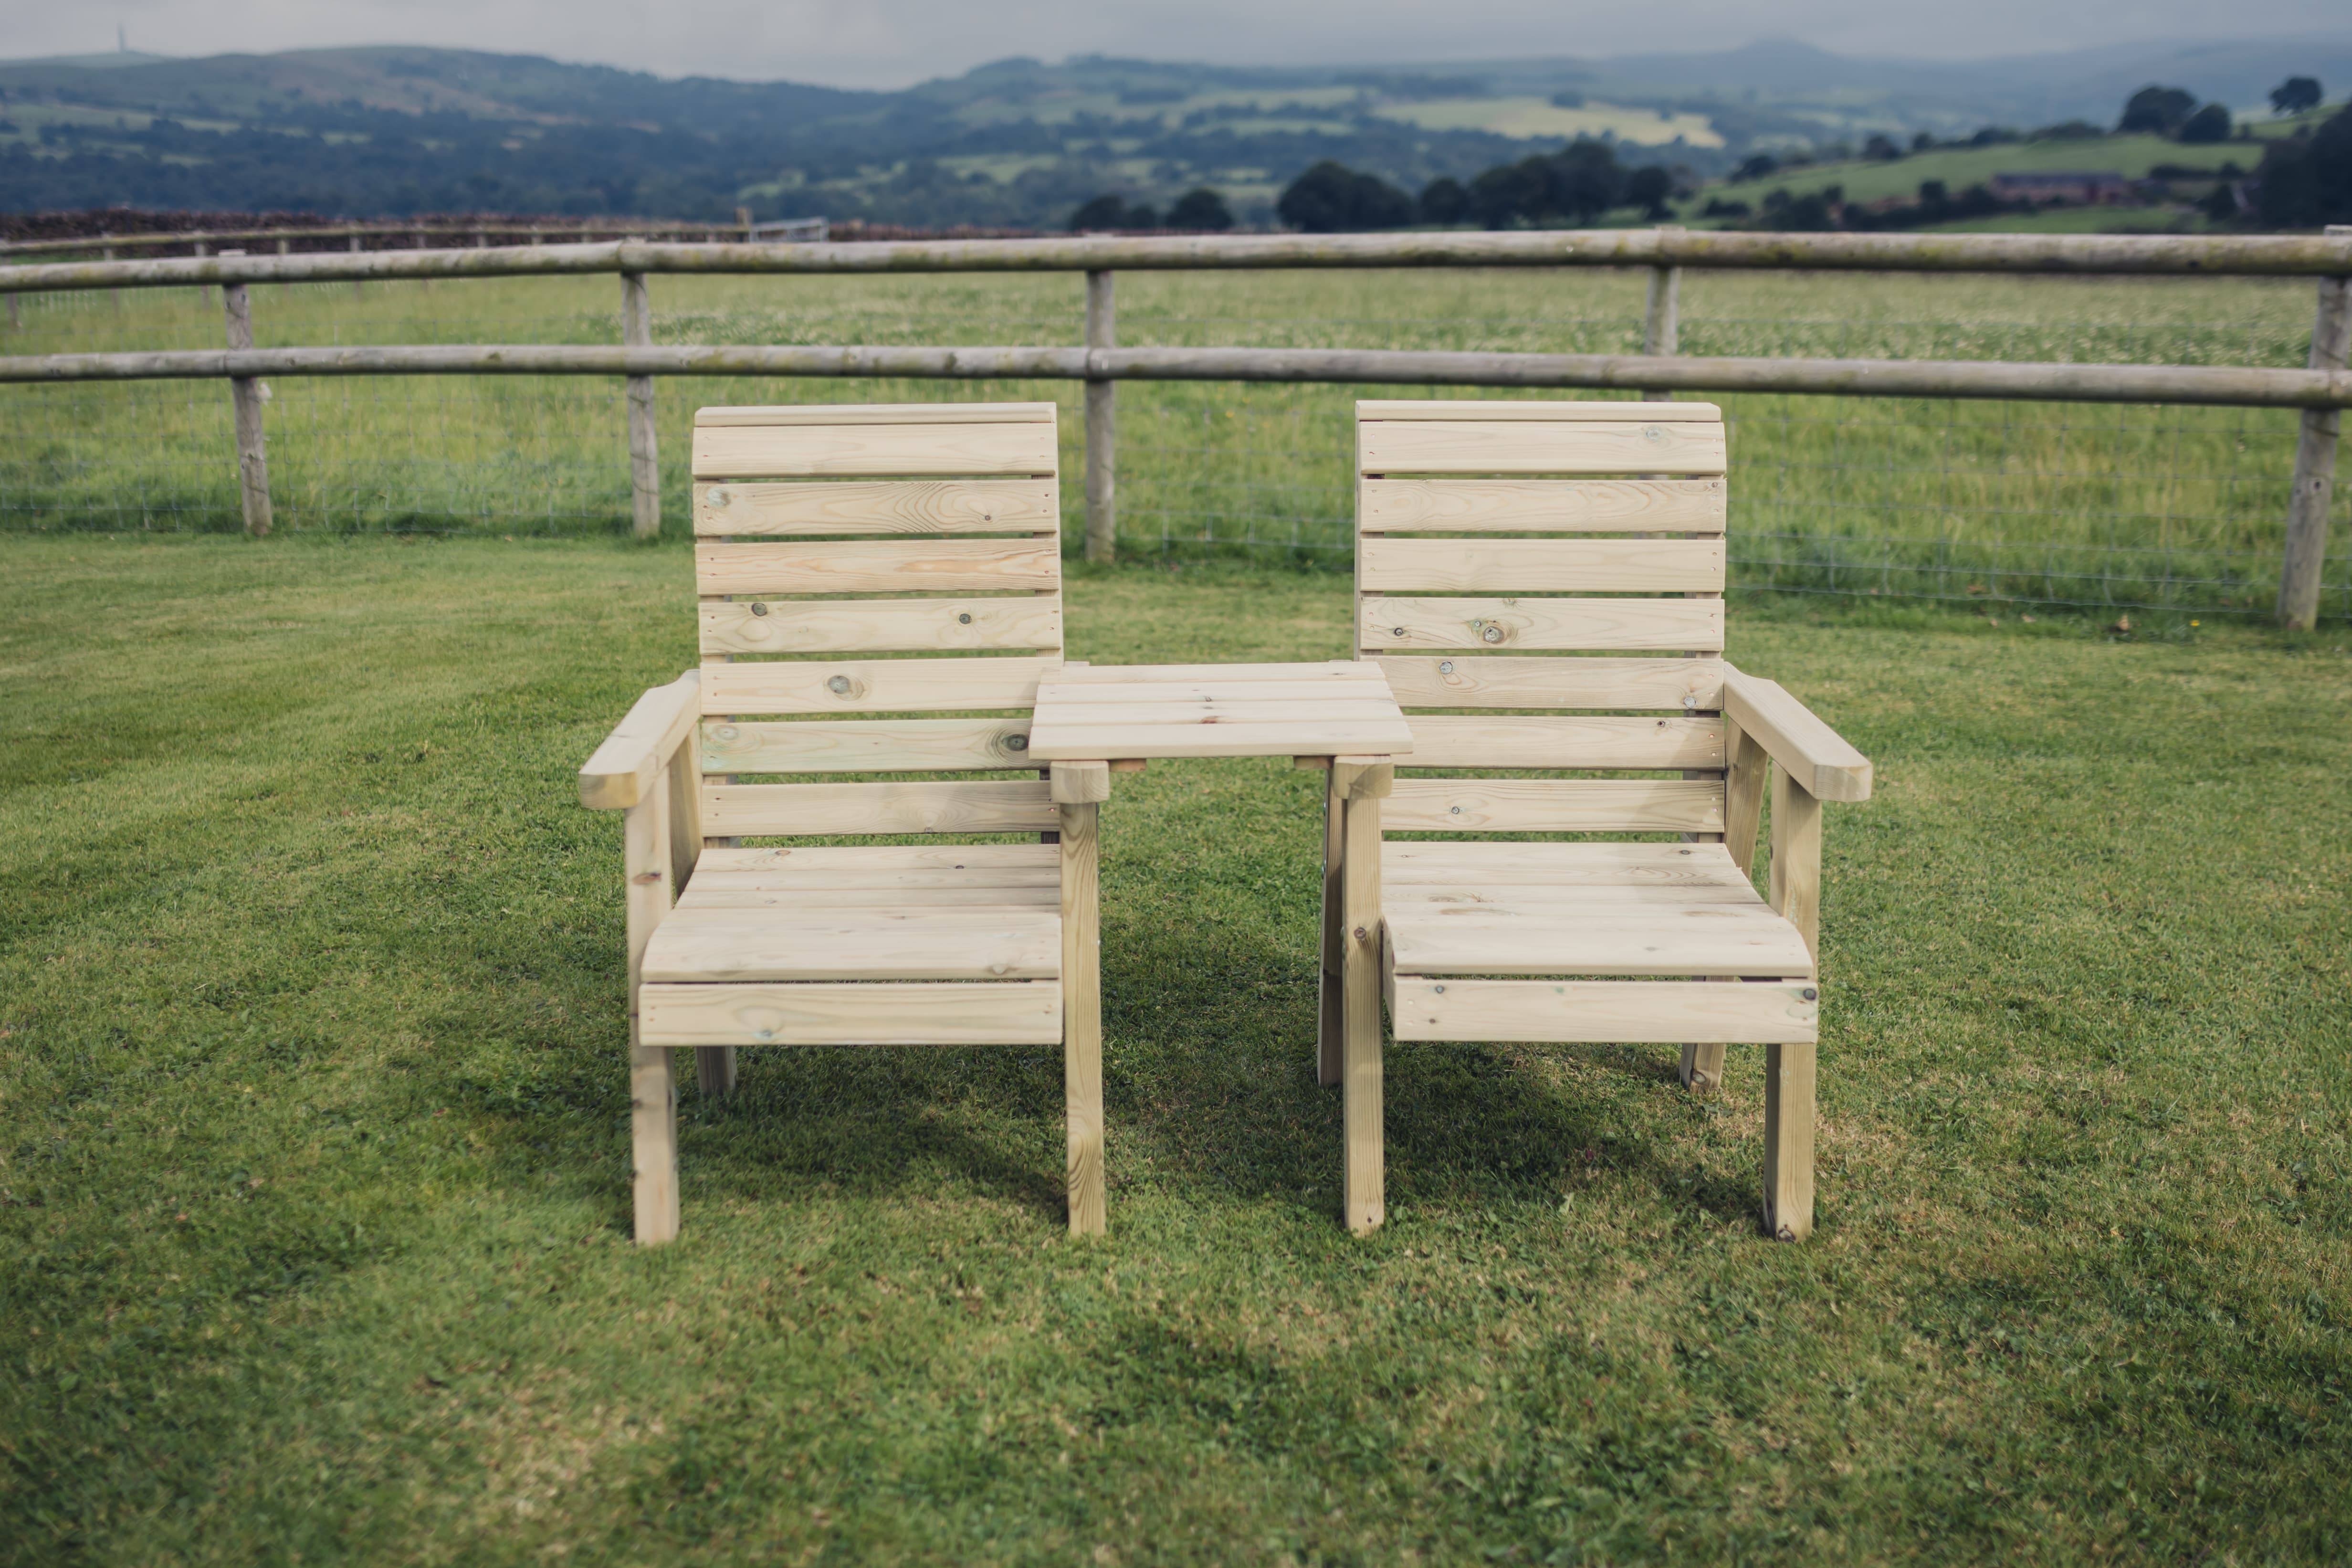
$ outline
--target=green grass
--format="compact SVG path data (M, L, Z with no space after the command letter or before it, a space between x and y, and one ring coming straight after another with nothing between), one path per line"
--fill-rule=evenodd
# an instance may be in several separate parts
M2261 614L2273 604L2298 421L2290 412L1735 395L1721 400L1733 425L1732 557L1738 582L1797 591ZM621 386L602 378L282 380L268 416L278 525L290 531L608 534L626 529L628 498ZM2016 279L1696 273L1685 281L1682 346L1694 353L2302 365L2313 314L2304 280ZM1120 528L1127 552L1345 562L1351 535L1350 399L1416 389L1135 383L1120 389ZM1476 272L1127 276L1119 281L1122 341L1134 343L1342 346L1620 353L1639 350L1642 272ZM231 531L239 527L226 389L214 383L1 386L0 530ZM1079 333L1080 283L1065 277L656 279L657 338L674 343L1070 343ZM593 278L259 290L256 331L263 343L611 342L617 332L614 280ZM666 507L683 514L689 417L704 403L1042 396L1062 404L1066 473L1076 473L1083 425L1073 384L673 380L658 393ZM221 332L216 309L187 290L29 301L10 353L211 346ZM2352 552L2334 551L2323 615L2352 616ZM1068 536L1080 529L1081 489L1064 486Z
M1796 1247L1757 1236L1758 1053L1738 1049L1719 1100L1685 1096L1665 1047L1398 1047L1388 1053L1389 1226L1362 1241L1338 1228L1339 1104L1313 1084L1317 783L1272 762L1154 765L1104 812L1109 1238L1075 1245L1061 1231L1059 1067L1049 1050L751 1054L735 1102L684 1106L684 1238L651 1254L629 1244L617 822L573 805L570 773L635 692L691 658L685 552L584 540L143 540L120 535L0 542L0 854L8 889L0 1003L0 1563L600 1563L2312 1562L2351 1555L2352 1086L2347 1086L2352 642L2209 626L2118 642L2087 624L1734 604L1733 657L1801 692L1877 761L1878 795L1828 820L1819 1233ZM1322 658L1345 651L1346 585L1331 574L1173 563L1074 575L1070 652L1099 661Z

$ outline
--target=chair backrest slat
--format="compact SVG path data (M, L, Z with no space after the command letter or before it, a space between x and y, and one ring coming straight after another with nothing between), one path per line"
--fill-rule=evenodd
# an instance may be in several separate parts
M1704 404L1366 402L1359 404L1358 652L1380 659L1415 733L1382 817L1396 831L1720 834L1724 819L1722 683L1726 436L1718 409ZM1549 777L1438 776L1440 773L1573 774Z
M701 597L703 828L712 837L1045 831L1055 826L1056 811L1025 750L1040 677L1061 662L1062 635L1056 408L1051 404L708 408L698 412L693 447L697 587ZM1023 772L1028 778L971 782L920 774ZM836 783L768 784L751 780L831 774ZM867 773L903 775L869 783L839 778Z

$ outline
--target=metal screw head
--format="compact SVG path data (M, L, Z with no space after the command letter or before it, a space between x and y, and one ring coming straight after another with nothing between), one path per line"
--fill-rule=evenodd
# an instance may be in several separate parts
M730 492L722 489L715 489L707 493L707 505L717 510L723 510L730 504L731 497Z
M827 689L837 695L845 695L851 690L851 683L848 678L843 675L836 675L827 679Z
M1435 994L1443 994L1445 988L1443 984L1439 984L1433 986L1433 992Z
M774 1031L765 1028L752 1030L754 1039L763 1042L772 1041Z
M751 613L756 616L766 616L770 612L769 605L763 602L756 602L751 607Z
M1481 635L1484 641L1489 644L1496 644L1503 640L1504 635L1501 627L1489 625Z
M1696 709L1696 696L1685 694L1682 700L1682 706L1686 710Z
M1438 668L1441 674L1450 675L1454 672L1454 663L1449 660L1441 661Z
M1391 636L1401 638L1406 635L1406 629L1402 626L1391 627Z
M1458 805L1454 805L1449 808L1450 815L1460 815L1463 808Z
M992 521L992 513L983 513L983 522Z
M959 614L957 618L960 625L971 625L972 618L971 615L968 612Z
M1005 742L1007 749L1015 752L1024 752L1029 746L1029 737L1024 734L1013 734L1007 737Z
M1802 989L1801 995L1804 1000L1814 1001L1818 999L1818 991L1816 987L1807 986Z
M1650 425L1643 427L1641 433L1643 439L1653 444L1663 443L1667 437L1666 433L1661 426Z

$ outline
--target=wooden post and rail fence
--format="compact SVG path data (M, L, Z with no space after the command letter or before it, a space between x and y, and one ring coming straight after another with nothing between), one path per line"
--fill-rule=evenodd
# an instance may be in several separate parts
M231 383L246 525L258 534L271 525L262 417L269 375L594 374L625 379L635 531L652 536L660 528L654 380L664 375L1074 380L1085 384L1087 556L1109 560L1116 537L1116 386L1123 379L1622 390L1647 399L1683 391L2280 407L2302 412L2277 610L2282 624L2308 629L2318 613L2342 409L2352 401L2352 225L2311 237L1772 234L1677 229L1307 236L1096 237L797 244L680 243L645 239L488 247L484 230L474 247L253 256L211 249L215 236L142 236L139 240L196 244L193 257L0 266L0 295L28 293L163 287L222 288L228 323L226 350L0 356L0 383L218 378ZM2316 280L2317 308L2306 368L1693 356L1678 352L1678 294L1684 268L2081 276L2303 277ZM1421 351L1117 347L1113 289L1117 271L1433 268L1646 268L1650 279L1641 355ZM1083 347L661 346L654 342L649 276L1079 272L1087 279ZM622 280L621 344L254 348L249 284L600 274Z

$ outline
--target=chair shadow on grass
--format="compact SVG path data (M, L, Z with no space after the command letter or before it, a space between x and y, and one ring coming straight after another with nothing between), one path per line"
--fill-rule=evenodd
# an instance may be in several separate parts
M1171 922L1105 909L1105 1061L1109 1191L1115 1226L1121 1195L1151 1191L1201 1204L1276 1201L1320 1214L1337 1212L1340 1179L1342 1099L1316 1084L1316 957L1298 933L1276 927ZM690 1059L681 1056L681 1186L688 1210L713 1198L786 1206L810 1195L992 1195L1058 1223L1064 1215L1062 1064L1058 1047L904 1047L743 1050L737 1094L706 1100L694 1090ZM1557 1204L1566 1183L1595 1165L1726 1222L1755 1211L1748 1183L1675 1159L1668 1134L1685 1119L1709 1114L1678 1086L1670 1047L1496 1047L1391 1044L1386 1048L1385 1114L1390 1209ZM1572 1051L1587 1068L1566 1086L1542 1068Z

